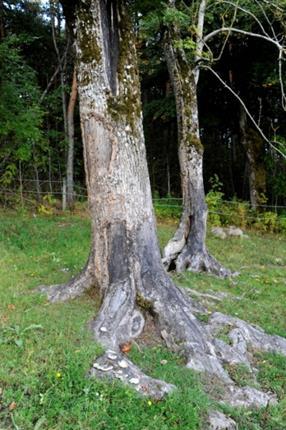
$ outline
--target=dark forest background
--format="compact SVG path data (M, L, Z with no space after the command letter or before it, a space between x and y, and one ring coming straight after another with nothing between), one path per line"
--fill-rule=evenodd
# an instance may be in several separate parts
M68 143L65 120L71 89L74 66L72 35L65 23L60 5L56 2L41 4L24 0L1 1L0 44L0 173L1 204L13 205L18 198L42 201L47 195L60 198L66 171ZM144 8L150 12L150 2L140 2L140 9L137 15L138 48L141 76L145 135L151 184L154 198L180 197L180 177L177 150L177 131L175 102L158 33L151 38L143 31L151 16L144 13ZM201 71L198 93L201 135L204 148L204 179L206 192L214 189L223 192L225 200L239 199L249 201L249 167L242 141L239 123L241 112L240 102L209 71ZM269 140L279 142L278 147L285 152L286 132L285 112L281 105L281 92L277 70L277 52L272 45L260 40L240 35L230 35L220 60L215 63L215 70L234 91L241 97ZM261 207L272 207L286 206L286 168L285 159L260 138L256 130L257 162L266 179L265 189L260 198ZM75 192L78 199L85 197L84 169L78 109L76 105L75 117L74 174ZM213 11L208 23L210 30L221 17ZM213 50L219 52L219 40L215 40Z

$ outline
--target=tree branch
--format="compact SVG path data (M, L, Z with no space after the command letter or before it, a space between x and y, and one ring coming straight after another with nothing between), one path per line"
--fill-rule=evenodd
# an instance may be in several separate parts
M268 143L270 147L280 154L284 159L286 159L286 155L281 151L268 139L255 120L248 109L246 105L237 93L222 79L218 73L213 70L210 66L204 65L202 67L210 71L221 83L225 88L227 88L240 103L244 109L249 118L264 140Z
M41 104L47 94L53 83L53 82L58 74L60 72L62 63L64 63L65 59L67 56L69 45L67 45L66 49L60 61L60 62L55 70L48 83L46 88L43 92L39 100L39 104Z
M196 50L195 61L198 62L202 56L202 54L204 46L203 36L204 24L205 15L207 0L201 0L199 8L198 17L197 33L196 40L196 44L197 48ZM195 81L197 85L199 78L200 69L198 66L195 71Z
M268 36L263 35L261 34L248 31L239 29L234 27L222 27L219 29L215 30L204 37L203 41L206 42L212 38L220 33L225 32L234 32L248 36L259 38L264 40L275 45L279 50L283 50L283 46L277 41Z

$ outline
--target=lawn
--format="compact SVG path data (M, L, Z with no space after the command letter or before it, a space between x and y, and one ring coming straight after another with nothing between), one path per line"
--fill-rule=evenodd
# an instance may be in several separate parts
M286 358L272 355L257 355L258 379L262 386L277 393L279 400L279 405L259 410L237 410L216 405L208 396L198 375L182 366L182 359L167 351L162 344L154 342L133 345L130 356L149 374L175 384L178 389L164 401L154 402L149 399L138 397L134 392L119 384L111 384L86 378L86 373L96 355L100 354L100 347L93 342L87 325L98 309L98 301L89 295L65 304L49 304L44 297L34 292L36 285L64 282L79 271L84 264L89 248L89 221L85 215L64 215L48 217L2 212L0 220L0 430L14 429L19 430L161 430L178 429L182 430L205 429L207 409L211 407L223 409L239 423L239 430L286 430ZM246 239L236 238L224 240L212 237L207 238L210 251L227 266L240 272L240 276L232 280L221 280L201 274L186 274L174 277L175 283L208 294L222 292L227 293L224 300L208 303L210 311L216 309L234 315L261 326L268 332L286 337L286 238L278 235L262 235L250 233ZM158 231L161 244L165 243L174 229L174 224L160 221ZM246 378L243 369L233 369L234 376L242 385Z

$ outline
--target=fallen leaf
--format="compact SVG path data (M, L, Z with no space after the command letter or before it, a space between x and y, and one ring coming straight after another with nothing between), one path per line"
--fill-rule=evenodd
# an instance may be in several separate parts
M132 345L131 342L126 342L128 343L121 344L120 347L121 352L126 353L128 353L131 349Z

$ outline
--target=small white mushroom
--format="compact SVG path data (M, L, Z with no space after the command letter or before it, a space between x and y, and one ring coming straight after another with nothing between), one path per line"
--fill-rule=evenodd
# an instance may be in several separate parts
M93 367L97 369L105 372L109 371L113 369L113 366L109 365L102 365L98 363L95 362L93 365Z
M117 364L122 368L127 368L128 367L128 363L124 360L122 360Z
M116 360L117 356L117 355L112 353L108 353L107 357L112 360Z

